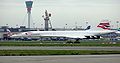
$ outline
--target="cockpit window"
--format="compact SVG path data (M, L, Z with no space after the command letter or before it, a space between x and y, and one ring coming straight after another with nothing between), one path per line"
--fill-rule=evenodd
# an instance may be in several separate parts
M28 33L25 33L25 35L28 35Z
M26 32L25 35L31 35L31 32Z

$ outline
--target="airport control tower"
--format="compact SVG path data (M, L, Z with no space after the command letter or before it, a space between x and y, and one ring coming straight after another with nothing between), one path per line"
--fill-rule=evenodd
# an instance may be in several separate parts
M31 22L30 24L31 19L30 21L31 15L31 10L33 2L33 0L26 0L25 2L27 10L28 16L28 28L30 28L30 27Z

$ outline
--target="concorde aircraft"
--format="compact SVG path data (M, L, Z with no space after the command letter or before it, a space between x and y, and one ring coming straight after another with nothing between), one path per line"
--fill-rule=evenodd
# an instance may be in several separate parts
M79 39L99 39L100 37L100 35L109 33L113 33L115 31L109 30L80 30L76 31L32 31L24 32L16 34L11 35L10 37L63 37L76 39L77 42Z

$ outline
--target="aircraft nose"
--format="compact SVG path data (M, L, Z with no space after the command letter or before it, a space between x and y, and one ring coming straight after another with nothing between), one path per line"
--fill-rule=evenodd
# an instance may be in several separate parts
M15 34L11 36L9 37L17 37L17 35Z

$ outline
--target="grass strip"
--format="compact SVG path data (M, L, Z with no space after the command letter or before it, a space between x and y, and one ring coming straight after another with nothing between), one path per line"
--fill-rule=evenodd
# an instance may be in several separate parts
M70 44L72 43L56 43L58 42L54 43L48 43L42 42L44 43L38 42L0 42L0 46L120 46L120 42L119 42L115 44L110 43L106 42L107 43L97 42L85 42Z
M0 50L0 56L33 56L46 55L94 55L101 54L99 55L106 54L120 54L120 51L95 51L91 50L93 51L89 50Z

